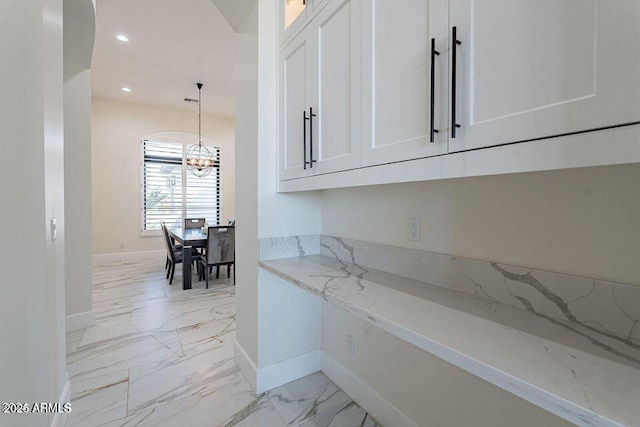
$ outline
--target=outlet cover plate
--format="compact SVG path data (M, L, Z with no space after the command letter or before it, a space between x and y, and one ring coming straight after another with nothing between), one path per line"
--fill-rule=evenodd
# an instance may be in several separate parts
M414 218L410 217L408 220L408 241L421 241L421 224L419 218Z
M352 336L348 335L346 335L346 352L352 356L355 356L355 340Z

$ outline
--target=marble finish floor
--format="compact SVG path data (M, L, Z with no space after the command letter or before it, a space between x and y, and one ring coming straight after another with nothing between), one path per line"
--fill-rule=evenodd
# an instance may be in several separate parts
M260 395L254 393L233 359L233 344L235 337L235 290L222 270L220 280L214 280L206 290L203 282L194 282L194 289L186 291L181 290L180 267L173 285L168 285L163 269L164 259L110 263L95 266L93 298L97 321L95 326L67 334L67 367L71 382L72 407L67 426L266 426L378 426L375 420L320 372Z

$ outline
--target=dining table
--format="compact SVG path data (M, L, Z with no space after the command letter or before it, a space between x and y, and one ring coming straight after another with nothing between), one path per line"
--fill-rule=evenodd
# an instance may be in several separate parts
M182 250L183 254L182 261L183 290L187 290L192 288L192 272L191 268L192 260L192 255L194 248L205 247L207 242L207 233L200 228L167 227L168 235L175 241L182 245Z

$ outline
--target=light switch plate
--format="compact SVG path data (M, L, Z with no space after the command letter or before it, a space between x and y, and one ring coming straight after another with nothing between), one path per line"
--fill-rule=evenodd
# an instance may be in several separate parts
M52 218L50 222L50 227L51 239L52 241L56 241L57 237L57 223L56 218Z

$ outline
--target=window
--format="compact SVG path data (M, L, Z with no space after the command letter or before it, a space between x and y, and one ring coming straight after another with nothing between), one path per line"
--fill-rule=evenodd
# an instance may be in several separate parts
M143 156L142 169L142 234L154 235L161 229L160 224L162 220L169 226L182 226L184 218L191 217L206 218L207 223L212 225L219 224L220 218L220 148L210 146L217 160L214 170L207 176L200 178L193 175L187 171L185 158L187 144L178 142L143 140L142 145Z

